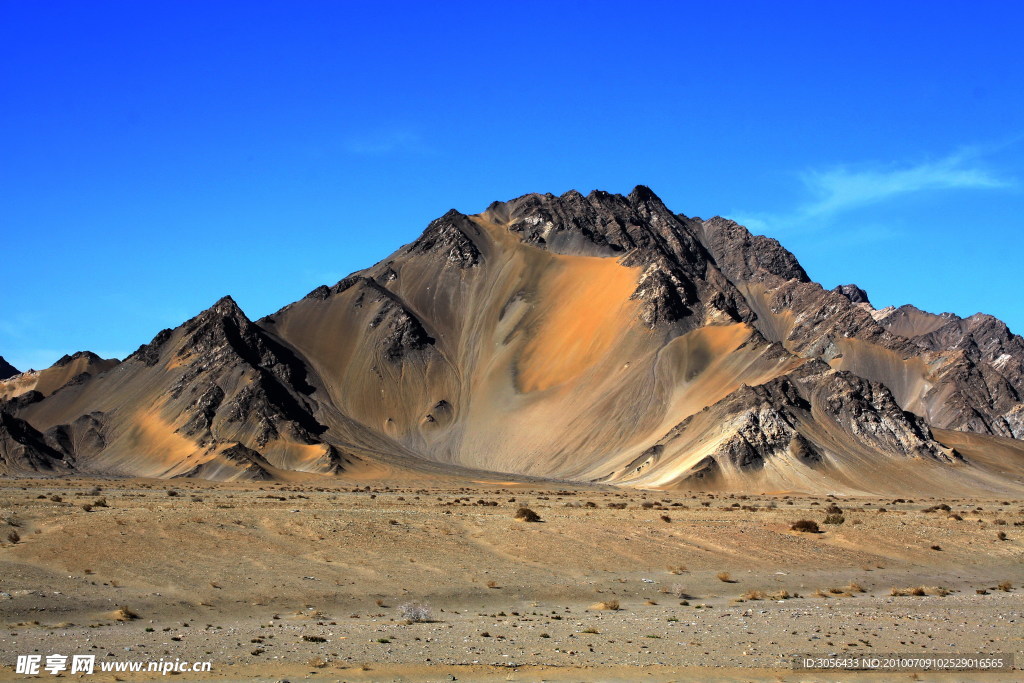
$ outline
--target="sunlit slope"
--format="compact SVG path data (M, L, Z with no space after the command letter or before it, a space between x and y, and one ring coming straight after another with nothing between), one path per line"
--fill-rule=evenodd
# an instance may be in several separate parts
M189 476L224 480L314 478L505 481L535 477L656 488L867 493L1022 490L1019 439L1024 433L1024 342L991 316L932 315L910 308L874 310L865 292L852 284L825 291L780 244L719 217L706 221L673 213L646 187L628 194L526 195L470 216L453 210L429 224L420 237L379 262L253 323L228 297L174 330L165 330L116 367L70 380L49 395L27 390L0 404L0 474L34 470L162 477Z
M62 358L49 368L24 372L0 381L0 401L10 399L34 390L45 396L49 395L71 382L80 382L92 376L101 374L119 364L117 359L103 359L90 352L79 352Z

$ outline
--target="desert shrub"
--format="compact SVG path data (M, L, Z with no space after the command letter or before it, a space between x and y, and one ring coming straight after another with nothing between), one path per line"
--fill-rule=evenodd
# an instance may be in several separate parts
M63 500L62 496L55 494L50 497L51 502L56 502L58 503L63 501Z
M660 518L663 522L667 523L671 523L672 520L670 516L666 515L661 515Z
M92 504L86 503L81 505L81 509L85 511L86 512L90 512L93 508Z
M936 544L930 546L930 549L936 551L942 551L942 547L940 545Z
M693 597L680 585L676 584L664 590L664 592L670 594L679 599L687 599Z
M17 544L21 539L20 535L16 531L12 531L8 533L7 538L8 541L13 544Z
M401 617L411 622L418 623L428 622L432 621L432 611L430 607L424 604L415 602L411 602L400 605L397 609Z
M791 530L806 533L819 533L820 529L817 523L811 520L802 519L795 522L791 525Z
M515 519L527 522L540 522L541 518L537 513L530 509L525 507L520 507L515 514Z
M997 540L1002 541L1008 540L1007 539L1007 535L1005 531L999 531L997 534Z
M721 572L716 574L716 578L722 582L731 583L736 582L731 577L730 572Z
M93 503L93 507L109 507L107 501L105 497L101 497L96 499Z
M171 497L175 497L179 495L178 491L171 489L167 491L167 496Z
M949 595L950 591L942 587L936 586L929 587L923 586L900 588L892 588L890 592L891 596L923 596L931 594L941 597Z
M128 607L122 606L115 611L113 616L118 621L129 621L139 619L139 615L134 611Z
M1007 592L1011 591L1014 587L1010 581L1004 581L997 584L997 588L1002 591Z
M824 522L825 524L836 525L842 525L845 521L845 517L841 514L834 514L829 514L825 517Z

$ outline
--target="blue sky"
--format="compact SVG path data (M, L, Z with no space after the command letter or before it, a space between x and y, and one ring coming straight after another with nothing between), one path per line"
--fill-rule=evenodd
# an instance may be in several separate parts
M526 192L625 191L646 183L675 211L706 217L723 214L782 241L823 285L857 282L878 306L912 303L931 311L990 312L1024 332L1024 310L1019 299L1024 241L1024 52L1019 47L1024 9L1012 2L452 3L246 2L47 2L0 0L0 353L21 369L48 366L62 354L81 349L122 357L165 327L174 327L228 293L255 319L375 261L416 237L429 221L453 207L469 214Z

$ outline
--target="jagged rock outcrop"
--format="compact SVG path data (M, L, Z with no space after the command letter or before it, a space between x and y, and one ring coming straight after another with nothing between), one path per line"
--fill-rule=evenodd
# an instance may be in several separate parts
M0 355L0 380L4 380L19 374L21 372L18 370L8 362Z
M0 411L0 475L29 475L39 473L47 474L66 473L70 470L70 466L68 454L51 446L40 432L27 422L16 417L5 411Z
M77 472L263 480L294 471L327 476L396 476L400 472L500 472L502 477L531 476L654 487L860 492L1015 490L1024 474L1024 400L1024 342L992 316L933 315L908 306L875 310L864 290L852 284L825 291L780 244L719 216L706 221L671 212L651 190L640 185L625 197L604 192L525 195L470 216L453 210L428 224L422 235L384 259L252 323L229 296L175 329L164 330L120 364L104 369L72 367L96 358L70 356L53 366L67 373L57 390L25 389L1 407L36 433L22 429L18 463L73 462ZM993 461L990 445L1022 457Z
M846 297L853 303L859 303L870 304L870 301L866 291L854 284L848 284L844 285L840 285L832 290Z

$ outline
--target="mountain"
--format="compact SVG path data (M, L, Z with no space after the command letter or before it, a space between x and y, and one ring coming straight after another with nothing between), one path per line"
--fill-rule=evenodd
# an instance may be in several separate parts
M934 315L909 307L875 310L865 291L852 284L826 290L777 242L718 216L706 221L671 212L654 193L641 185L626 197L603 192L530 195L494 204L475 216L452 210L429 224L421 236L384 260L254 322L228 296L175 330L165 330L118 365L52 392L14 397L0 408L38 433L56 460L79 472L225 479L312 476L537 477L661 488L869 493L1020 491L1024 486L1024 342L992 316ZM11 473L33 470L43 458L9 457ZM17 428L7 439L28 448L40 438Z
M3 365L7 365L0 359L0 402L32 391L38 392L43 396L48 396L70 383L77 383L107 371L118 364L118 359L103 359L90 351L82 351L69 355L65 355L49 368L39 371L32 370L22 373L16 371L4 378Z
M21 372L9 363L0 355L0 381L5 380L20 373Z

